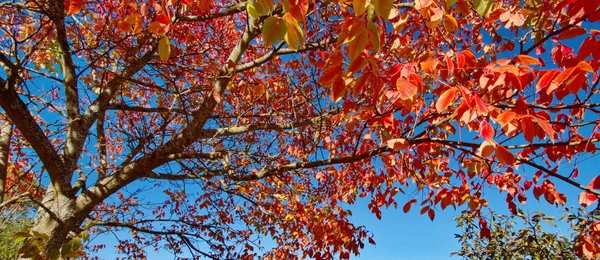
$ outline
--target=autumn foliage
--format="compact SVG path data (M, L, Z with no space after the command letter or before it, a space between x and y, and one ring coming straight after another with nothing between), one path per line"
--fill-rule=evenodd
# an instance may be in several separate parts
M383 0L282 0L230 1L208 0L19 0L0 4L2 38L0 48L0 119L10 140L0 145L0 171L13 170L12 175L3 174L2 207L33 201L39 207L34 228L19 235L26 256L52 258L92 255L105 245L84 243L89 235L116 230L130 230L130 236L119 238L118 252L137 259L144 258L148 249L167 250L178 255L232 259L349 258L374 240L367 228L350 223L348 205L362 198L369 200L369 209L380 219L384 207L401 207L406 212L414 209L434 220L436 213L449 207L464 209L477 226L480 238L490 238L490 229L481 211L488 206L487 196L503 191L507 209L515 215L532 197L560 207L577 200L583 209L597 208L600 191L598 172L579 173L576 161L595 153L599 142L600 1L558 0L423 0L405 1ZM580 257L599 258L600 222L590 220L571 244ZM560 189L568 185L581 190L579 198L566 196ZM14 191L27 192L28 183L32 189L25 197ZM21 176L18 182L5 176Z

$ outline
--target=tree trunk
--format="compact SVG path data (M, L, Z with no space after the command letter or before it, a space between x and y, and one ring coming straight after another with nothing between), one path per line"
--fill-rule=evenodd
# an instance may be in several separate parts
M38 208L31 234L35 236L28 239L38 239L39 244L37 245L38 249L31 249L38 252L42 259L49 259L53 256L59 256L62 245L70 240L69 234L76 231L85 218L85 214L80 213L75 206L75 199L62 195L56 196L52 187L49 187L41 204L43 205ZM29 246L25 242L24 247ZM18 259L29 259L22 257Z

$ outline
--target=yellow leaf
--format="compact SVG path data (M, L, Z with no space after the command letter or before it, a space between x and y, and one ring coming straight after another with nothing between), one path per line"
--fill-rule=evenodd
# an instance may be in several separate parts
M380 17L384 19L388 19L390 15L392 8L393 8L394 0L373 0L374 7L375 9L375 13Z
M262 8L260 4L256 2L252 1L248 1L246 7L246 9L249 15L254 18L256 19L258 18L265 13Z
M444 26L447 32L453 34L457 32L458 30L458 24L456 19L452 16L448 14L444 14Z
M166 61L169 59L170 53L170 42L168 38L167 37L163 37L159 42L158 48L158 52L161 59L161 60Z
M272 10L272 8L274 4L274 0L257 0L258 5L260 5L261 9L264 13L262 14L266 15L269 14Z
M302 29L299 24L297 20L289 13L284 15L284 21L287 26L287 32L284 38L285 41L292 50L298 50L304 43L304 39Z
M366 46L367 42L369 38L369 33L363 29L359 31L357 36L353 38L353 40L349 42L347 47L348 49L348 55L351 61L354 61L364 50Z
M271 16L264 20L262 29L264 41L265 41L265 45L269 46L274 44L278 42L284 38L288 29L286 23L280 18Z
M367 22L367 27L370 37L371 43L373 44L373 48L377 53L380 49L380 35L378 27L371 21L369 20L368 24Z
M366 12L367 8L371 1L369 0L353 0L353 6L354 12L356 16L360 16L364 14Z

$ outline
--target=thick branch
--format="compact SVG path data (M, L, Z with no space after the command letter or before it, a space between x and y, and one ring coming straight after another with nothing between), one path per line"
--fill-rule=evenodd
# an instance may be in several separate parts
M0 204L2 204L4 200L6 185L7 172L9 159L10 149L10 142L12 135L13 125L10 121L6 120L0 123Z
M64 178L65 176L63 173L64 167L62 159L58 155L52 144L34 118L30 112L27 106L20 98L16 91L16 80L7 80L9 81L0 80L0 107L2 107L9 118L19 130L39 157L48 173L52 184L58 193L62 193L70 190L69 180Z
M76 67L72 57L66 30L65 25L65 18L63 14L63 8L60 8L65 4L61 1L54 1L56 13L52 18L56 31L56 40L58 44L63 76L63 84L65 93L68 124L67 136L63 152L63 157L66 167L65 172L71 172L76 168L76 164L81 152L81 147L78 146L78 140L86 138L84 133L79 129L79 123L76 121L80 118L79 110L78 77L76 71Z

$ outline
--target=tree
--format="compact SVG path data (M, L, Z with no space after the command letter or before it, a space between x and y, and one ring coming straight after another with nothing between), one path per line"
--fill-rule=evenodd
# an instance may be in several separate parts
M7 211L2 212L0 216L0 259L16 259L18 255L18 251L21 243L15 243L14 235L18 233L28 229L32 223L32 219L25 214L21 211Z
M463 212L456 220L463 233L455 235L461 244L461 250L453 253L466 259L577 259L571 240L567 236L547 231L543 229L543 222L556 228L556 217L548 216L541 212L535 212L530 217L522 210L518 210L518 214L507 216L492 212L487 216L476 221L468 212ZM578 230L585 223L582 211L577 215L567 211L565 217L574 222L572 229ZM479 237L476 232L483 220L489 228L489 237Z
M41 258L56 258L76 253L90 232L105 230L130 230L131 238L119 240L118 250L135 258L145 257L144 246L210 258L251 258L261 253L264 258L285 259L301 256L323 259L356 255L366 242L375 243L367 229L351 224L344 206L364 197L370 198L369 209L380 218L380 207L397 206L396 194L406 193L404 212L419 200L421 213L434 219L436 210L464 205L477 217L486 205L486 190L499 189L507 194L506 202L512 213L530 196L563 206L568 198L553 185L556 181L582 189L579 201L586 206L594 204L600 194L600 177L587 186L579 181L577 168L568 174L560 171L561 162L572 162L595 151L600 138L597 99L600 58L597 24L600 19L599 1L551 0L460 0L403 2L390 0L321 1L317 0L263 0L238 2L210 0L152 1L17 0L1 3L2 27L0 96L1 118L9 137L0 150L2 164L23 174L20 183L4 178L5 190L39 180L44 186L40 197L4 194L13 205L27 200L38 205L34 226L23 244ZM590 258L598 255L599 222L587 223L575 251ZM265 236L276 242L275 248L263 248L259 241ZM479 226L485 237L487 225Z

